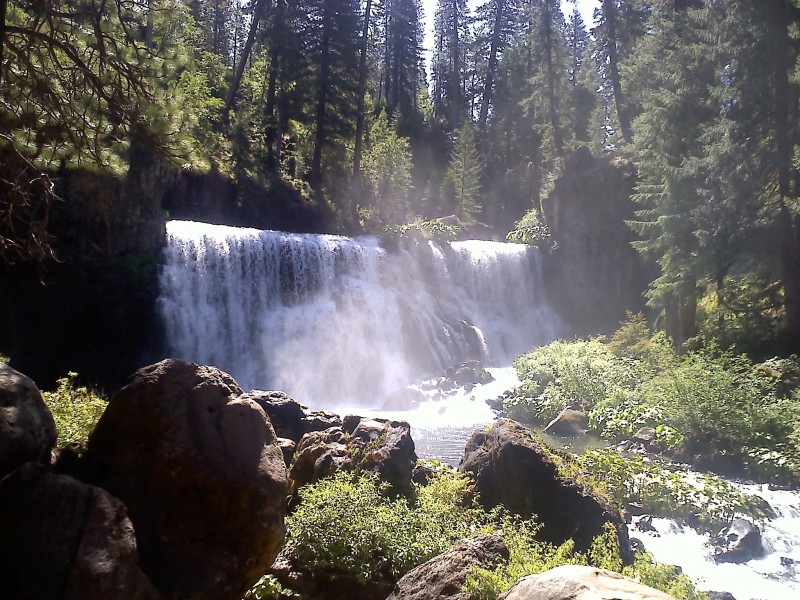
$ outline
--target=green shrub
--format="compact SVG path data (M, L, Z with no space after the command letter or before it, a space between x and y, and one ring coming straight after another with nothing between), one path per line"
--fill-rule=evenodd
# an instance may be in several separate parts
M547 226L542 221L534 210L530 210L519 220L515 224L514 228L507 234L506 239L511 242L522 243L543 247L551 247L553 244L550 231Z
M678 357L663 334L650 335L643 317L632 314L607 343L601 338L554 342L517 358L515 364L521 383L504 405L509 417L528 423L545 423L570 405L588 412L590 430L613 441L627 440L641 427L653 427L656 432L656 442L663 450L676 450L685 443L687 451L726 459L730 465L740 465L749 476L765 478L797 476L800 472L800 454L797 450L797 441L800 437L800 412L796 389L772 375L767 367L756 368L747 358L719 352L714 346Z
M415 498L389 498L383 493L386 487L370 475L339 472L332 477L300 489L301 503L295 512L287 518L287 538L286 549L303 563L314 564L315 571L333 576L346 575L363 582L378 574L399 577L415 566L448 549L459 540L489 527L489 516L468 499L468 481L465 476L449 471L442 471L426 486L418 488Z
M54 418L58 435L57 446L61 449L69 444L76 444L80 452L85 449L90 433L104 412L107 402L97 391L87 387L77 385L77 373L69 372L67 377L57 380L57 390L50 392L43 392L42 395Z
M618 540L613 525L607 524L604 533L596 538L587 556L574 551L574 544L570 540L557 547L535 540L535 529L507 517L503 523L502 534L509 548L510 557L508 563L491 570L473 567L464 588L472 597L481 600L494 600L523 577L544 572L563 565L590 565L618 572L652 587L668 593L678 600L705 600L708 596L698 591L689 577L678 573L673 566L656 564L649 554L638 555L634 565L623 568Z
M742 494L728 481L711 473L697 476L669 469L639 456L624 457L612 449L596 451L589 451L577 459L581 468L597 480L618 504L624 505L630 502L641 503L648 512L661 516L692 520L714 528L730 521L737 512L747 514L760 521L772 515L765 513L760 499Z
M504 407L512 418L530 422L547 421L557 416L560 411L574 404L586 408L602 402L609 398L623 395L635 386L636 374L631 368L631 363L613 355L600 338L568 342L556 341L517 358L514 363L521 383L512 396L504 401Z
M708 600L708 595L696 589L695 585L688 576L680 572L672 565L660 564L655 562L649 553L638 553L634 565L626 567L621 571L623 575L637 580L644 584L667 593L677 600Z

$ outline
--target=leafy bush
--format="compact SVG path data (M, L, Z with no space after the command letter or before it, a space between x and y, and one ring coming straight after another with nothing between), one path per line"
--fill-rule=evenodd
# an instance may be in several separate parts
M43 392L42 395L54 418L58 435L57 446L61 449L69 444L76 444L80 452L85 449L89 435L104 412L107 402L97 391L87 387L78 385L77 381L78 373L70 372L67 377L57 380L57 389L52 392Z
M622 573L626 576L667 593L679 600L700 600L707 599L706 595L698 591L689 577L678 572L674 566L656 564L649 554L637 555L634 565L623 568L618 541L613 525L607 524L604 534L597 537L587 555L575 552L572 540L557 547L534 540L535 529L515 522L507 517L503 525L503 536L509 548L510 557L508 563L491 570L473 567L464 588L474 598L481 600L494 600L523 577L544 572L563 565L590 565Z
M631 315L609 341L597 338L567 342L557 341L517 358L515 364L521 383L503 405L510 417L526 422L539 423L552 419L564 408L571 406L585 410L589 417L589 427L598 434L615 441L627 440L641 427L653 427L656 432L656 443L663 449L675 450L682 445L688 453L706 453L716 459L725 458L730 465L739 465L751 476L765 477L797 475L800 471L800 458L796 442L800 437L800 413L794 389L775 377L769 365L757 368L745 357L720 352L712 345L703 351L677 355L663 334L651 335L641 315Z
M678 600L708 600L707 594L696 589L691 579L686 575L678 571L675 566L656 563L649 553L638 553L634 565L626 567L621 571L623 575L637 580L644 584L667 593Z
M417 565L448 549L457 541L489 526L490 520L487 514L468 500L468 481L465 476L449 471L442 471L427 486L419 487L415 498L398 497L393 499L383 494L386 487L370 475L339 472L332 477L301 489L301 503L295 512L287 518L287 551L302 562L315 565L315 571L332 575L347 575L363 582L379 574L398 577Z
M460 540L478 533L500 533L510 549L510 561L493 570L474 568L465 585L475 598L493 599L523 576L567 564L590 564L619 571L622 567L619 547L612 525L597 539L588 554L575 553L572 541L556 546L535 539L539 527L533 520L524 520L501 509L486 511L478 505L473 497L470 481L463 475L443 468L436 473L426 486L417 486L411 498L386 496L386 487L371 474L339 472L331 477L301 489L301 502L296 511L287 518L287 540L284 552L304 564L313 565L314 572L333 578L352 578L363 583L370 579L396 579L418 565L447 550ZM246 596L263 600L295 597L293 592L282 587L274 577L265 576Z
M546 421L552 419L562 410L572 405L588 408L609 398L624 395L635 386L636 376L629 362L618 358L611 353L599 337L571 342L556 341L517 358L514 363L521 383L512 396L504 401L504 406L510 417L524 421Z
M451 225L443 223L440 219L435 219L426 221L418 219L413 222L399 225L390 225L385 227L382 238L383 245L388 248L395 248L403 241L409 239L418 239L440 241L444 242L454 240L458 235L461 228L457 225Z
M730 521L736 513L748 514L758 520L770 517L764 510L762 502L756 497L744 496L728 481L711 473L699 475L672 470L639 456L624 457L612 449L596 451L589 451L578 458L581 468L595 478L606 491L618 503L622 505L632 502L641 503L648 512L662 516L684 519L711 527L715 527Z
M511 242L523 243L543 247L548 247L552 246L552 241L551 234L546 224L542 222L535 210L529 210L521 219L516 222L514 227L506 236L507 240Z

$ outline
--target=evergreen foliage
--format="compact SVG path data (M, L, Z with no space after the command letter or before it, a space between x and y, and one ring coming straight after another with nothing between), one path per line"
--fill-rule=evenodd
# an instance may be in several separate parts
M474 129L470 123L466 123L459 131L452 150L450 163L442 185L442 197L446 208L452 208L457 217L466 223L473 223L481 209L480 194L480 182L481 169L480 158L477 151Z
M636 194L639 212L630 224L638 236L637 248L660 266L648 298L677 347L698 334L752 352L797 351L800 338L800 151L800 46L797 41L800 10L793 1L605 0L597 3L594 23L584 23L577 11L565 18L559 0L437 1L429 65L424 54L421 0L248 0L90 0L86 2L1 0L0 13L0 261L7 263L52 259L50 209L59 199L59 174L78 167L122 175L137 157L159 155L163 164L196 172L217 171L237 183L237 209L242 218L269 225L272 212L313 215L331 231L361 231L456 211L466 220L479 217L499 232L517 228L514 239L542 240L530 227L547 227L541 201L573 148L587 143L596 154L610 147L630 154L640 176ZM377 176L389 164L393 172Z

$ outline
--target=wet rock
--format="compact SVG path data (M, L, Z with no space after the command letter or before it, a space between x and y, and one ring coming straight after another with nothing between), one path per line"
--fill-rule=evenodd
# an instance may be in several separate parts
M428 600L434 598L449 598L455 600L469 600L472 596L463 590L467 577L473 568L478 567L491 570L508 560L510 552L501 537L496 535L480 535L463 540L450 550L435 557L413 569L399 580L387 600Z
M653 515L643 515L636 521L635 526L639 531L644 532L650 532L657 533L656 528L652 525Z
M419 406L419 404L427 399L425 395L421 391L411 388L404 388L394 392L388 396L383 405L383 410L390 411L403 411L412 410Z
M505 593L500 596L497 600L618 600L622 598L634 600L669 600L673 598L665 593L608 570L578 565L568 565L553 569L537 575L531 575L521 579Z
M87 485L69 476L52 474L41 464L27 463L0 481L0 513L5 517L0 535L0 576L3 597L36 600L66 599L75 600L105 600L111 598L124 598L128 600L164 600L140 569L133 526L121 501L99 488Z
M485 369L480 361L476 360L472 360L464 363L458 366L453 373L451 378L455 384L459 386L483 384L493 381L494 377Z
M582 411L569 408L564 408L546 427L544 432L560 437L565 437L574 438L584 436L588 430L588 417L586 413Z
M512 512L527 518L535 514L542 526L539 536L544 540L557 544L573 538L577 551L587 551L596 535L603 534L605 523L611 523L616 529L624 560L631 561L627 529L619 512L606 500L594 495L574 480L562 476L552 457L555 451L549 449L535 433L515 421L504 419L497 422L491 429L476 431L469 440L458 470L470 474L475 480L481 503L488 508L502 505Z
M297 443L291 439L283 438L277 438L277 443L282 453L284 459L284 463L288 470L294 457L295 451L296 453Z
M640 553L647 552L644 543L638 538L632 537L630 539L630 545L632 553Z
M88 448L78 466L84 480L108 490L124 502L136 530L142 569L165 596L195 599L236 600L268 569L282 545L285 530L286 468L274 431L261 406L242 396L242 390L229 375L215 368L170 359L137 371L128 384L114 396L89 439Z
M642 427L628 440L618 445L617 450L621 452L642 453L659 453L663 449L656 443L656 432L654 428L650 427Z
M704 593L708 596L709 600L737 600L730 592L724 591L707 591Z
M417 459L409 425L405 422L347 416L340 427L336 427L320 432L313 432L305 435L298 445L294 462L289 472L292 498L302 485L318 481L338 471L360 469L377 474L380 479L386 482L397 492L406 492L410 490L413 470Z
M736 517L730 525L722 530L711 542L714 547L714 560L718 563L728 562L733 563L742 563L763 555L761 533L758 527L746 519Z
M307 433L315 431L321 431L341 424L341 420L336 414L326 411L312 411L292 398L282 391L266 391L254 390L244 395L244 398L255 401L264 411L268 417L278 437L289 439L297 443Z
M51 452L56 444L56 432L54 420L37 387L31 379L4 364L0 364L0 478L27 462L50 463Z

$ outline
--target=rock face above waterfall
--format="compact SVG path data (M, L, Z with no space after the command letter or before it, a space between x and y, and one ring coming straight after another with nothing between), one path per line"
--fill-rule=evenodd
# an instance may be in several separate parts
M548 264L548 295L553 306L557 306L579 335L611 332L625 318L626 310L638 311L644 308L642 293L652 279L649 267L630 244L636 238L624 221L634 218L635 205L631 198L637 177L635 165L621 155L608 153L594 158L588 148L578 148L567 160L561 176L556 180L552 191L542 204L553 240L557 245Z
M630 545L626 527L619 512L604 499L594 495L576 481L564 477L543 447L541 441L531 430L512 420L502 419L488 430L477 430L468 441L459 470L474 476L481 503L488 508L502 505L512 512L527 518L535 514L542 527L540 538L558 544L573 538L578 551L588 551L595 536L602 534L606 523L611 523L617 531L623 559L630 560Z
M531 575L523 578L504 594L498 600L618 600L622 598L632 600L672 600L671 596L614 572L593 567L577 565L568 565L553 569L537 575Z
M87 452L78 462L77 471L87 482L102 487L124 501L136 531L142 568L161 592L168 597L237 600L268 568L280 549L285 531L286 470L273 428L260 405L246 397L231 376L215 368L170 359L139 370L122 390L115 394L89 440Z

